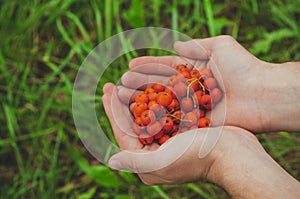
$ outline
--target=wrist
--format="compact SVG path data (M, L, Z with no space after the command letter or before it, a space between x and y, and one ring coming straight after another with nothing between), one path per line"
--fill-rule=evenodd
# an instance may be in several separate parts
M252 166L251 165L259 159L263 159L267 154L262 147L255 136L249 132L241 128L225 126L222 134L213 152L214 161L208 174L207 179L211 182L223 187L230 195L240 183L245 176L243 176L245 171Z
M282 130L291 131L300 131L299 125L298 125L300 118L300 105L299 101L300 95L300 83L299 79L300 73L300 62L296 63L288 62L289 63L277 64L265 63L265 70L262 77L258 83L257 88L260 92L257 96L258 109L261 110L262 114L260 118L262 118L262 131L278 131Z
M300 184L294 179L283 169L267 154L254 135L245 130L234 127L224 127L224 131L215 151L217 155L208 174L207 179L216 184L222 187L234 198L285 198L299 198L300 190Z

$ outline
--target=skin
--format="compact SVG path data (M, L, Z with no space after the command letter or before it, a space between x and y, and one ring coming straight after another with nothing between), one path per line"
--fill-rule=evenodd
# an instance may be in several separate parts
M258 59L248 52L237 42L231 36L219 36L214 38L202 39L197 39L186 42L175 42L174 49L185 58L175 56L153 57L146 56L131 60L129 65L130 71L125 74L122 78L122 84L125 86L119 86L119 93L120 99L124 102L128 101L129 96L134 92L131 88L139 82L141 84L154 81L166 81L172 72L169 68L175 68L178 63L188 63L193 65L198 69L205 67L211 68L225 95L222 100L214 109L214 113L212 119L212 126L228 125L240 127L255 133L286 130L284 131L295 131L299 132L300 128L297 124L300 119L300 104L298 100L300 96L300 81L298 81L300 73L300 62L278 64L274 64L265 62Z
M134 82L149 80L162 81L174 73L170 69L183 61L180 57L173 56L159 57L143 57L132 60L129 66L131 70L122 77L122 86L117 87L110 83L106 84L103 89L104 93L103 100L104 107L112 126L116 139L122 150L110 158L109 165L112 169L123 169L136 172L144 183L149 185L182 183L200 180L209 181L222 187L234 198L300 198L300 183L291 176L274 161L266 152L253 134L249 130L257 133L261 132L282 130L299 132L300 104L296 102L300 95L298 78L300 74L299 63L270 64L259 60L248 52L233 39L227 36L220 36L201 40L193 40L186 42L176 42L174 48L179 54L185 57L185 61L192 64L197 68L210 67L214 73L218 82L223 82L222 87L225 96L215 109L212 122L215 127L207 129L194 129L170 139L160 147L155 144L147 146L141 145L137 139L129 134L132 129L121 128L121 126L128 126L129 120L120 122L112 115L112 105L118 109L120 114L125 113L132 94L136 95L140 91L134 91ZM170 164L166 165L165 160L178 151L185 151L182 155ZM206 155L199 158L200 151L209 151ZM226 118L217 118L225 112ZM222 79L218 72L222 73Z

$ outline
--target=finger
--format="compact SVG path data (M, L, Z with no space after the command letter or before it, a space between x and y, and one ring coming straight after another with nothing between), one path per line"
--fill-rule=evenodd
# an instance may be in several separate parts
M214 38L208 38L204 39L195 39L184 42L180 41L175 42L174 45L174 50L179 54L182 56L193 59L197 59L206 60L210 58L211 54L212 47Z
M112 91L103 95L102 99L105 111L111 124L116 140L119 145L121 149L135 149L142 148L142 145L135 136L133 136L131 132L133 132L130 123L129 117L126 113L125 115L123 109L128 109L128 108L121 104L115 94L112 94L116 91ZM117 109L118 110L118 114L114 113ZM113 89L115 90L115 86Z
M122 76L121 81L124 86L129 88L136 89L140 88L142 86L149 84L157 83L166 84L168 80L168 78L164 76L154 75L148 75L140 73L132 72L133 71L128 71Z
M135 100L136 96L142 93L143 93L143 91L139 91L139 90L132 89L122 86L118 86L118 95L120 100L125 104L130 104Z
M128 170L137 173L146 173L156 171L168 167L182 157L192 155L196 158L198 157L198 153L199 145L193 143L200 143L202 135L196 130L187 133L181 134L170 139L159 148L155 151L139 150L125 150L118 153L111 157L109 161L109 166L114 169L119 170ZM191 149L194 152L191 154ZM192 144L195 147L191 147ZM206 131L202 129L201 131Z
M194 65L195 61L195 60L184 57L174 56L144 56L142 57L136 58L130 61L129 66L130 70L133 70L137 72L146 73L156 74L165 75L171 75L175 72L172 70L170 70L165 67L166 66L171 68L176 69L177 65L180 64L187 64L189 68L189 69Z
M106 93L112 93L113 90L115 85L112 83L109 82L107 83L103 86L103 91L104 95Z

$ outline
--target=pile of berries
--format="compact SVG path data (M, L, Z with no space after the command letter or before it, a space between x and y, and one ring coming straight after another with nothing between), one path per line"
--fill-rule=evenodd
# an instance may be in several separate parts
M134 122L133 127L134 131L137 135L139 140L142 144L147 145L156 142L161 145L171 137L191 129L210 127L210 119L205 117L206 111L210 111L216 103L220 101L222 97L222 93L218 86L217 82L213 75L212 71L208 68L204 68L200 71L196 69L189 70L185 64L179 64L176 69L177 74L170 77L166 86L155 82L151 87L147 87L142 94L137 95L134 102L130 104L130 110L134 118Z

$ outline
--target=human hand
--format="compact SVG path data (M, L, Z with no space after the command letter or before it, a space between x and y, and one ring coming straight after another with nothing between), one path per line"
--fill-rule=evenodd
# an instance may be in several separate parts
M171 184L188 182L202 179L218 184L222 180L218 177L226 171L226 167L236 167L238 162L243 162L244 155L248 153L264 154L265 152L255 137L250 133L242 129L234 127L224 127L200 129L192 130L174 137L161 146L154 144L144 147L139 143L138 139L131 134L130 124L130 120L124 120L121 118L128 118L127 112L128 108L126 105L120 102L117 94L115 85L109 83L104 86L103 104L108 117L112 126L115 137L119 145L123 151L110 158L109 164L112 169L125 169L137 173L141 179L145 184ZM228 165L220 168L221 162ZM114 108L118 111L118 115L114 115Z
M180 63L189 63L199 69L206 67L211 68L224 93L222 101L215 107L211 113L212 126L229 125L240 127L249 130L254 133L270 131L288 130L299 131L297 123L300 117L300 113L296 107L300 106L297 100L300 96L297 80L298 69L288 67L279 67L279 65L268 63L260 60L255 57L246 50L230 36L220 36L216 37L203 39L197 39L186 42L176 42L174 48L182 57L173 56L153 57L146 56L134 59L129 64L130 71L124 74L122 78L122 85L119 90L119 96L122 101L127 101L134 92L134 85L146 83L150 80L166 82L173 72L166 67L173 68ZM283 118L289 118L288 121Z

